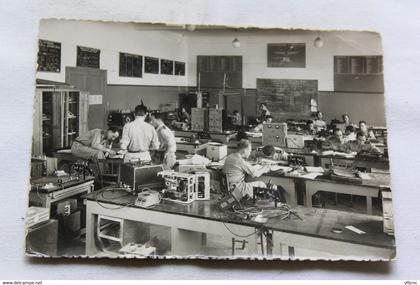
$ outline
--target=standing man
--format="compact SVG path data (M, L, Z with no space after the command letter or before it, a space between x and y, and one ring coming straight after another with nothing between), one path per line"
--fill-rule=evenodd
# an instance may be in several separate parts
M79 136L75 140L72 144L71 149L72 154L77 157L90 160L95 160L104 159L108 155L112 156L116 154L111 148L112 146L112 142L119 137L119 133L117 129L113 128L109 128L109 129L105 131L100 129L95 129L91 130L84 134Z
M154 128L149 124L145 122L145 120L147 113L147 107L142 104L135 107L135 120L131 122L124 125L122 137L121 142L121 151L125 153L124 158L124 162L137 161L151 161L149 150L154 150L159 148L159 143L157 134Z
M250 177L253 178L259 177L263 174L271 170L269 166L263 166L259 165L253 166L248 162L246 161L249 157L251 153L251 142L246 139L242 139L238 144L237 152L231 154L226 158L225 163L223 167L223 172L226 176L228 184L229 190L234 189L232 193L238 200L247 195L252 196L253 194L253 187L257 187L266 188L266 184L261 181L246 182L246 179Z
M162 119L162 115L159 113L153 113L150 117L150 123L156 130L160 144L160 146L157 152L159 157L159 161L162 162L164 169L167 170L172 169L176 162L176 144L175 137L172 131L163 123Z
M326 129L327 125L325 121L323 119L323 113L319 111L317 113L317 117L314 121L314 125L317 130L318 131Z

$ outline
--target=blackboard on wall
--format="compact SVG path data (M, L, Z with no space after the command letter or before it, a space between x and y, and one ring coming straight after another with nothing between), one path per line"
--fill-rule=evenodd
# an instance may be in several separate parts
M257 79L257 107L258 109L261 103L265 103L272 115L276 121L283 121L287 119L303 119L311 117L311 99L318 101L318 80L304 80L282 79Z
M99 70L100 66L100 51L101 50L92 48L79 46L77 48L77 59L76 66L81 67L98 68Z
M171 60L161 59L160 69L160 73L162 74L169 75L173 75L174 69L174 62Z
M145 60L145 73L158 74L159 72L159 59L154 57L147 57L146 55Z
M61 43L49 41L39 40L38 61L38 65L37 70L44 72L55 72L59 73L61 69Z

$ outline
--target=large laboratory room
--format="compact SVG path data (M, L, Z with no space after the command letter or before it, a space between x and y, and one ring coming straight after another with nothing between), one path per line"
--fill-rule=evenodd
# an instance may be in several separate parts
M383 53L380 34L367 31L332 31L293 29L265 29L242 27L183 25L49 19L40 21L37 51L33 54L36 71L33 94L33 126L31 168L26 224L26 254L30 256L70 256L142 258L257 259L351 259L390 260L396 256L384 99Z

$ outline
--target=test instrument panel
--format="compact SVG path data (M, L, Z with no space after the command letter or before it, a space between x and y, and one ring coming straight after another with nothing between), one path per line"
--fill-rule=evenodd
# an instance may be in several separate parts
M208 125L208 109L206 108L192 108L191 111L191 130L196 131L207 131Z
M263 145L270 145L280 147L286 147L287 145L287 124L285 123L266 123L264 124L263 125L263 134L262 139Z
M162 199L177 202L185 204L188 204L196 200L210 200L210 174L207 172L199 172L194 174L188 173L181 173L173 171L162 171L157 174L163 178L164 178L165 182L164 190L162 192Z

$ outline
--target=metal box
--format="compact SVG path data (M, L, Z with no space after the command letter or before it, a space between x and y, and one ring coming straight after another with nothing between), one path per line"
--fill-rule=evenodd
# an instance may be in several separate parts
M191 130L196 131L206 131L208 127L208 110L205 108L192 108L191 111Z
M188 204L196 200L196 178L195 174L182 173L171 171L163 171L158 173L158 175L165 179L165 188L162 195L163 199L184 204Z
M280 147L286 147L287 145L286 141L287 135L287 124L285 123L271 123L269 124L263 124L263 135L262 139L263 145L270 145Z
M197 172L195 173L196 179L195 177L196 183L196 200L210 200L210 173L208 172Z
M225 113L223 109L218 109L210 108L209 111L209 122L208 120L209 128L209 132L214 133L222 133L224 128L224 113Z
M158 176L158 172L163 171L162 165L140 166L129 164L122 164L120 170L120 180L122 184L129 187L132 191L137 192L142 190L146 188L153 189L161 190L164 186L162 178Z
M207 158L213 161L219 161L223 159L227 156L227 145L222 144L218 143L209 142L208 144L207 142L206 153Z

